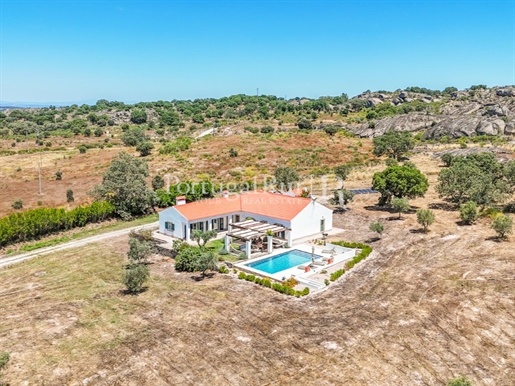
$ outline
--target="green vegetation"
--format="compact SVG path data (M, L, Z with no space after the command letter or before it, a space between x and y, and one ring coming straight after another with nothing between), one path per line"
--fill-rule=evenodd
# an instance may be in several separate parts
M379 205L389 205L393 197L412 199L418 197L423 197L427 191L429 186L427 178L413 165L409 164L389 166L382 172L375 173L373 177L373 184L372 188L380 192L381 196L379 200Z
M276 180L276 187L283 191L287 191L292 189L294 184L299 181L300 181L300 177L298 173L295 169L288 167L279 167L274 171L274 176Z
M152 209L153 205L156 200L153 192L147 186L146 178L149 176L147 163L137 159L123 152L114 158L104 174L102 183L96 186L94 190L89 193L97 200L105 200L114 206L116 213L124 220L130 219L134 216L142 215L147 213Z
M244 272L240 272L238 276L239 279L249 281L272 289L278 292L286 295L299 297L308 295L310 291L308 287L306 287L301 291L297 291L292 288L288 282L282 284L278 283L272 283L270 279L266 278L261 278L252 274L245 274Z
M424 232L428 231L429 226L433 224L435 220L435 217L434 212L428 209L418 209L416 213L417 217L417 221L423 228Z
M4 246L8 244L34 239L48 234L83 226L89 223L102 221L112 217L115 212L115 208L110 204L106 202L96 202L90 205L80 206L69 211L59 208L39 208L20 213L15 213L0 219L0 246Z
M345 210L347 204L353 200L355 194L352 192L346 189L339 189L333 191L333 197L329 198L329 202L331 205L335 205L339 207L343 210Z
M216 254L211 251L207 251L203 248L190 246L183 243L174 248L177 250L177 254L175 258L175 270L182 272L201 272L204 277L207 270L218 271Z
M466 224L471 224L475 222L477 220L478 216L478 211L476 203L472 201L470 201L460 206L460 217L462 221Z
M142 292L144 284L147 282L150 276L149 267L144 264L128 264L125 268L122 275L122 281L126 288L128 293L135 294Z
M217 235L217 231L215 230L202 231L200 230L194 230L191 234L191 240L196 241L200 249L204 250L205 248L206 243L207 243Z
M492 222L491 227L497 234L499 239L505 239L507 235L513 233L513 222L512 218L508 215L502 214L497 214Z
M369 225L369 229L374 232L378 233L378 234L380 238L384 230L384 226L381 222L377 221L375 222L373 222Z
M470 200L483 207L505 202L515 187L515 161L510 161L504 164L498 161L493 153L487 152L472 154L465 156L455 156L450 162L450 167L442 170L437 178L439 182L436 189L440 196L454 203L461 204Z
M336 241L331 243L333 244L349 248L357 249L361 249L361 252L357 255L350 261L346 265L347 271L355 266L354 265L365 259L365 258L369 256L373 249L369 245L360 243L340 241Z
M3 380L2 382L3 377L3 373L2 373L7 367L10 361L10 354L7 352L1 352L0 355L0 385L4 385Z
M447 384L447 386L472 386L472 382L463 376L460 376L460 377L450 380Z
M333 168L333 172L338 181L341 181L342 185L342 190L344 186L344 182L347 178L352 168L350 165L344 164L340 164L342 165L338 165Z
M392 202L391 203L392 208L395 212L399 213L399 219L401 219L401 214L403 213L407 213L410 209L411 207L408 200L405 198L393 198Z
M340 269L330 274L330 281L335 281L345 273L345 271L344 269Z
M391 158L398 160L408 152L414 148L415 142L411 133L404 131L395 131L391 130L386 132L383 136L377 137L373 139L374 148L372 153L376 156L380 156L385 155Z
M12 208L16 210L18 210L23 208L23 203L21 199L16 200L12 205Z

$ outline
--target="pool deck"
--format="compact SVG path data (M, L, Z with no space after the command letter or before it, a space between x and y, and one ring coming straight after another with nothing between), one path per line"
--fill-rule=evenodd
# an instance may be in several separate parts
M235 267L250 272L255 273L256 275L269 277L273 279L281 281L293 277L298 280L303 287L308 286L313 290L317 290L326 287L322 280L312 280L319 279L319 273L325 270L329 272L333 272L337 266L341 266L355 256L355 250L348 249L342 253L335 253L328 252L329 246L310 244L298 244L291 248L281 248L275 250L270 254L253 259L247 260L234 264ZM324 265L313 264L309 262L271 274L249 267L248 264L269 258L296 249L311 254L314 246L315 262ZM329 259L333 260L331 264L323 263L323 258Z

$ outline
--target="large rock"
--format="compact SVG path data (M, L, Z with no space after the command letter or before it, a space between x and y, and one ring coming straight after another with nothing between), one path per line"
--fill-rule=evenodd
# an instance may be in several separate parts
M511 88L505 88L497 90L496 95L498 96L507 97L511 97L515 96L515 89L510 87Z
M505 127L504 130L504 134L509 135L515 135L515 126L514 122L508 122Z
M479 124L476 129L476 133L479 135L497 135L498 131L494 125L494 123L490 121L484 120L479 123Z
M367 100L366 105L368 108L377 106L378 105L384 102L381 99L377 98L371 98Z
M486 112L491 116L499 116L503 117L508 115L509 114L509 110L506 106L502 106L498 104L494 104L487 107Z
M404 114L391 117L387 117L374 122L374 127L370 127L368 122L357 127L351 128L350 129L353 133L363 137L375 137L383 135L386 132L391 130L400 131L407 131L412 132L424 130L431 126L435 120L438 120L438 117L430 115L414 113L409 114Z

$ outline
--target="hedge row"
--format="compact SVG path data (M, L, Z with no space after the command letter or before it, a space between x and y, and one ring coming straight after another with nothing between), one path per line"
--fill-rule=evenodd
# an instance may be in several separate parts
M66 212L63 208L40 208L18 213L14 213L6 217L0 219L0 246L4 246L11 243L25 241L39 238L48 234L60 231L84 226L88 223L102 221L115 216L115 210L114 206L106 202L95 202L89 205L81 206Z
M368 245L360 243L354 243L341 241L339 242L332 242L332 244L350 248L354 248L361 249L361 252L357 255L350 261L346 264L347 269L351 269L354 265L358 263L367 257L372 252L372 248Z
M343 269L341 269L336 271L332 273L331 273L330 277L330 281L334 281L338 279L340 277L345 273L345 270Z
M297 291L292 288L288 286L277 283L272 283L270 279L266 278L261 278L256 276L252 274L245 274L244 272L240 272L237 278L244 280L256 283L256 284L271 288L278 292L292 296L301 297L309 294L309 288L305 287L303 291Z

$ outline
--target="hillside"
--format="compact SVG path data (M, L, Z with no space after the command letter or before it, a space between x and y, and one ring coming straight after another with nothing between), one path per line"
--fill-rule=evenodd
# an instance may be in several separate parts
M158 257L154 258L149 290L137 296L123 296L119 279L121 266L126 260L127 239L123 238L29 261L1 271L0 306L4 319L0 327L0 346L11 353L11 364L4 375L11 384L130 385L338 385L445 385L449 379L463 374L475 385L512 386L515 378L514 262L511 242L496 242L487 217L470 226L460 226L458 213L447 209L434 190L437 173L442 167L439 161L425 155L416 155L411 159L430 179L431 188L426 197L411 201L414 208L434 207L437 220L429 234L419 233L414 213L405 214L400 221L388 209L376 207L377 195L361 195L349 205L351 211L335 214L335 225L344 229L343 237L348 240L372 243L374 253L326 291L300 299L291 298L230 276L218 274L203 280L194 280L191 274L174 272L172 259ZM384 165L376 165L355 170L346 182L349 188L358 187ZM386 230L381 240L375 242L367 224L378 219L385 223Z

